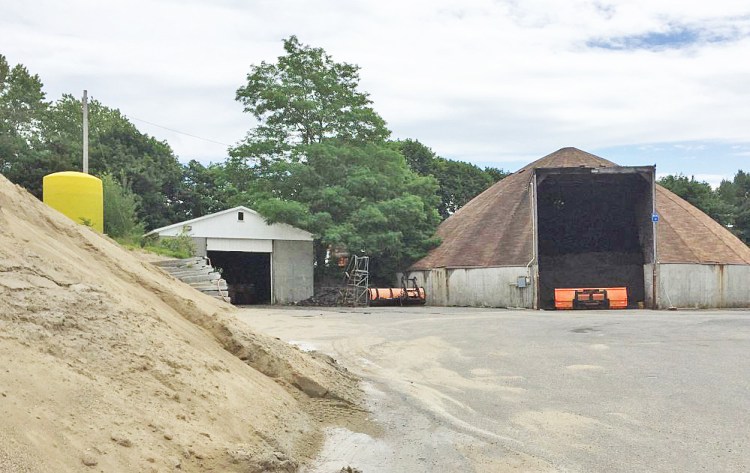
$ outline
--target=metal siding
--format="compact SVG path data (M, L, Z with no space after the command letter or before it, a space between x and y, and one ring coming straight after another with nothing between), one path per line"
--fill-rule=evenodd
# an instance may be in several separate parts
M273 247L272 240L242 239L218 238L207 238L206 245L206 251L234 251L260 253L272 253Z
M269 224L258 214L250 209L237 208L209 215L196 219L171 225L154 231L161 236L177 236L184 232L193 237L240 239L278 240L313 241L312 235L308 232L282 223ZM243 220L238 220L238 212L243 212L244 216Z

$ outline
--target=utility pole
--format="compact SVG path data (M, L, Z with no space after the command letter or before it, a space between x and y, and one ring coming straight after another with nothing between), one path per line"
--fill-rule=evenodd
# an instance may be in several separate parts
M88 111L87 90L84 90L82 102L83 106L83 173L89 174L88 173Z

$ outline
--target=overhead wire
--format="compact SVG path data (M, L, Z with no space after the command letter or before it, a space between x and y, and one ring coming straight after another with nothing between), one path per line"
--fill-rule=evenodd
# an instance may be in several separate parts
M136 117L130 116L128 118L170 131L176 133L180 134L204 141L229 147L234 146L229 144L215 140L198 136L161 125L145 120Z

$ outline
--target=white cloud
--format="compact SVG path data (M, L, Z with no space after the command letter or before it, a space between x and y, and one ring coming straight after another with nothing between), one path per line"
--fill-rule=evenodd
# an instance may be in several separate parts
M251 65L282 55L281 39L295 33L302 42L324 48L337 60L361 65L362 88L371 93L377 111L387 120L396 137L419 139L441 155L479 162L501 162L538 157L567 145L587 149L634 144L711 140L750 143L750 96L745 92L750 74L750 8L745 1L720 0L712 2L645 0L622 2L583 0L555 3L549 0L385 1L284 0L201 2L135 0L102 2L86 0L19 2L0 0L0 52L41 76L51 97L88 88L91 95L131 116L231 145L242 138L253 122L233 99ZM705 26L717 31L740 31L746 36L738 41L698 44L681 49L616 51L587 47L590 40L669 31L674 25ZM182 159L222 159L225 147L135 122L140 128L170 143Z

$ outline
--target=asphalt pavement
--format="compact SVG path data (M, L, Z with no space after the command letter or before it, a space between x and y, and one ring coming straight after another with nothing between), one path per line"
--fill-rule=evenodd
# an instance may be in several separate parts
M333 472L348 464L365 472L506 472L741 472L750 471L750 311L584 311L568 312L430 307L337 309L268 307L242 309L241 318L257 329L307 349L324 351L362 378L374 420L383 426L384 435L376 438L340 429L330 431L330 441L308 471Z

